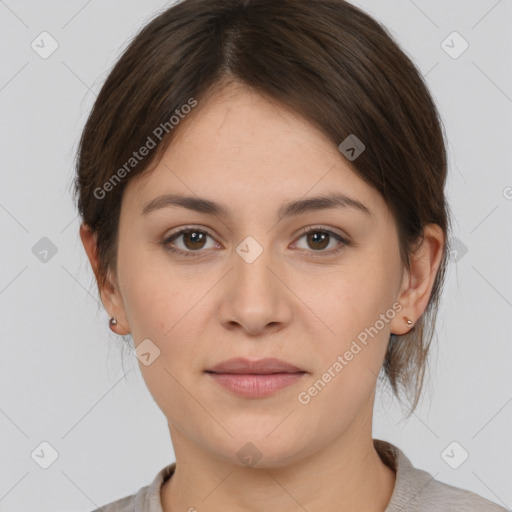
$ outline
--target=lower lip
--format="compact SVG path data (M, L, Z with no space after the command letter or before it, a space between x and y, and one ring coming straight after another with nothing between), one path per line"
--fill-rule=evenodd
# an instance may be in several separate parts
M234 374L208 373L214 380L227 389L241 396L252 398L258 398L268 396L278 391L299 381L305 375L305 371L301 373L287 373L265 374Z

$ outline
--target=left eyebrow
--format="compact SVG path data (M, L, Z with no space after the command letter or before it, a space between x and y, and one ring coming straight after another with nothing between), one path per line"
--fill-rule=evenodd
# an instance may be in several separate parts
M371 210L361 202L344 194L336 193L288 202L282 205L279 209L277 215L279 219L287 217L302 215L311 211L329 209L338 207L353 209L364 213L369 216L373 216ZM201 213L229 218L230 214L229 210L225 204L212 201L208 199L204 198L174 194L166 194L155 198L143 207L142 211L142 215L147 215L152 212L165 207L177 206Z

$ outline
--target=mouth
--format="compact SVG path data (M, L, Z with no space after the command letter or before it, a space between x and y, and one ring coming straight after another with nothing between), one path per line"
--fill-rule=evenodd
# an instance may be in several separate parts
M279 374L306 373L306 371L296 366L281 360L274 358L267 358L253 361L243 358L236 358L224 361L207 370L206 373L225 374L265 375L274 374Z
M278 391L294 384L301 380L307 372L291 364L274 358L270 358L254 361L241 358L225 361L205 371L214 381L235 395L247 398L261 398L273 395Z

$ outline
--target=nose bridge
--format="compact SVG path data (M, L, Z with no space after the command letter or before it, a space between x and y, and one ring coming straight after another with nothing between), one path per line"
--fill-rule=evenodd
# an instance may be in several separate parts
M254 236L247 236L236 248L233 256L235 288L237 286L243 289L243 294L248 297L254 295L253 300L260 294L268 295L266 298L267 302L272 299L278 291L276 289L275 277L273 273L270 269L275 265L270 244L271 237L259 237L260 243Z
M222 321L231 323L235 322L254 334L269 324L279 324L286 323L290 317L290 309L286 296L286 288L275 275L279 266L273 257L273 252L270 246L271 237L261 237L262 243L258 242L255 237L247 236L235 249L232 256L232 270L227 284L229 288L222 299Z

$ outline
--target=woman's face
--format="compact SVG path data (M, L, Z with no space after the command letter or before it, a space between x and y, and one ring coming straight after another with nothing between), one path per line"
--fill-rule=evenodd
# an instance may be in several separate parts
M117 282L119 296L114 316L130 330L140 358L140 369L151 394L167 418L174 441L179 438L233 463L243 463L240 455L253 450L260 466L270 466L303 458L343 437L355 436L370 428L376 380L382 365L390 332L399 332L404 322L397 300L403 283L396 225L381 195L357 176L335 146L301 118L244 89L229 88L200 105L192 118L181 121L185 125L154 170L131 181L125 191L120 215ZM237 357L253 360L279 358L305 371L287 386L264 396L250 397L226 388L206 371L221 362ZM142 213L146 206L165 194L206 200L219 205L225 211L218 215L168 203ZM286 216L279 217L289 203L308 201L318 196L345 195L365 207L343 206L289 207ZM184 228L192 229L165 244L165 240ZM317 228L307 235L303 229Z

